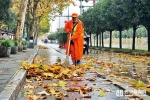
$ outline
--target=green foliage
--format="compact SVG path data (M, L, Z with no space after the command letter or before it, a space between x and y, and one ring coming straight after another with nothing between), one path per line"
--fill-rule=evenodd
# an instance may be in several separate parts
M43 15L40 21L39 26L39 32L42 33L40 32L45 33L49 32L50 27L49 20L49 16L50 15L47 14Z
M140 26L136 31L136 37L138 38L143 37L147 37L147 31L145 27L144 26ZM132 38L133 36L133 30L131 27L130 29L122 31L122 38ZM119 31L115 31L114 34L115 38L119 38ZM107 38L108 38L108 37L107 36Z
M9 9L9 17L7 21L6 22L7 26L8 24L8 30L12 32L16 32L15 31L17 24L17 15L11 11Z
M3 47L10 47L14 46L14 42L11 40L0 40L0 44L2 44L0 46Z
M66 43L67 41L67 35L64 30L64 28L61 28L59 29L53 34L48 35L48 39L51 40L59 40L57 41L61 44L62 43Z
M56 40L56 34L49 34L47 38L50 40Z
M150 19L149 13L150 15L150 6L146 6L150 3L148 0L125 0L127 1L121 0L100 0L99 2L95 4L93 8L89 8L87 11L82 14L81 20L83 21L85 28L86 31L92 31L92 33L96 33L96 28L100 29L101 31L105 30L108 31L109 29L122 30L126 30L133 27L132 26L133 24L136 25L145 25L143 26L149 25L150 22L149 17ZM140 36L139 34L138 36Z
M60 33L58 36L58 40L60 44L62 43L66 43L67 41L67 33Z
M56 37L57 35L57 39L60 44L68 42L67 41L67 35L64 30L64 28L59 28L61 29L57 29L59 30L55 33L57 34Z
M85 0L85 2L88 2L90 0Z
M0 48L2 45L2 40L0 40Z
M6 22L8 20L9 14L9 8L11 4L11 1L9 0L0 0L0 13L1 11L0 18L0 22Z
M30 42L26 40L22 40L22 45L28 45L29 43Z
M13 41L15 46L18 46L19 44L20 43L16 40Z

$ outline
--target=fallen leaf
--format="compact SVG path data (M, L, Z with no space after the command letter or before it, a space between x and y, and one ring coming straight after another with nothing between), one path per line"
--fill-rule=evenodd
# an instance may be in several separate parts
M49 92L53 95L56 94L55 89L54 88L50 88Z
M66 82L62 81L59 81L59 86L64 87L66 86Z
M35 94L42 95L51 95L49 93L43 90L44 91L40 92L35 93Z
M26 79L27 84L28 83L31 83L33 81Z
M34 91L29 89L30 90L25 91L22 95L24 96L29 95L33 95L34 93Z
M54 74L52 73L43 73L46 77L51 76L49 77L54 77Z
M101 91L100 91L99 95L100 97L104 97L105 96L105 92Z
M38 96L34 95L27 95L29 96L25 99L28 100L37 100L38 98Z

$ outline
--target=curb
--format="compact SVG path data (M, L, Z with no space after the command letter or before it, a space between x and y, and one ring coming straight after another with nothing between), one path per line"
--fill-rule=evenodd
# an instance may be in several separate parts
M17 97L19 92L25 81L27 72L25 71L27 70L21 69L19 71L15 73L15 74L5 88L1 91L0 96L0 100L16 100L16 96ZM30 65L33 61L33 58L37 55L39 48L38 46L35 46L33 51L31 53L28 59L27 60Z

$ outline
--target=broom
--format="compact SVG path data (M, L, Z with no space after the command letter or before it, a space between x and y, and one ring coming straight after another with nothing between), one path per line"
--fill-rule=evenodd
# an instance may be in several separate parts
M71 33L68 35L70 35L69 38L70 39L68 45L68 46L67 50L68 48L67 52L68 50L65 61L64 62L63 64L62 62L62 66L66 67L70 65L69 59L69 55L70 45L71 37Z

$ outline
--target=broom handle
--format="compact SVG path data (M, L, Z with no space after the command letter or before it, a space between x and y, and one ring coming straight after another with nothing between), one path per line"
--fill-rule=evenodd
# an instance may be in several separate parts
M67 47L68 50L67 55L69 55L70 45L71 37L71 33L69 34L69 38L68 49Z

